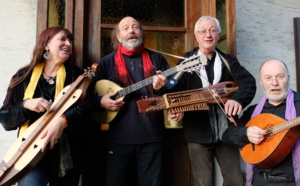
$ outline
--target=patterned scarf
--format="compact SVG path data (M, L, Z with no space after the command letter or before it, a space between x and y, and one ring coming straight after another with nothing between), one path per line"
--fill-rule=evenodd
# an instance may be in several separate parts
M296 185L300 185L300 156L299 158L300 150L300 137L297 141L292 153L293 159L294 174L295 178ZM290 120L296 117L296 111L294 103L294 95L292 90L290 89L289 89L286 100L286 104L285 119ZM255 166L247 163L246 166L246 174L247 172L246 179L246 186L252 186L253 174L253 167ZM252 118L261 113L267 99L265 95L257 105L251 117Z
M25 91L24 95L23 100L33 98L34 93L39 80L42 74L44 66L44 63L41 63L37 65L36 66L33 70L30 80L30 81ZM61 65L61 66L57 72L57 77L55 94L55 98L64 87L64 83L66 78L66 73L64 65ZM29 121L26 121L21 127L19 133L20 136L28 127L29 123Z
M143 67L144 71L145 79L150 77L154 75L152 63L148 53L145 49L143 43L138 49L130 50L126 48L121 44L118 48L117 52L115 56L116 69L117 77L126 87L132 84L133 84L133 82L127 70L124 58L122 54L126 55L127 56L137 56L142 55ZM151 95L153 94L153 88L151 83L149 86L148 84L148 89Z

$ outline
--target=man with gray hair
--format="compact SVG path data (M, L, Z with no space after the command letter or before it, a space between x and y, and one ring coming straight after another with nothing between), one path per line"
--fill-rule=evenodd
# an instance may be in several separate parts
M239 162L239 152L237 147L231 145L227 145L223 143L221 138L224 131L229 126L234 124L227 119L231 116L237 115L251 102L255 95L256 89L255 79L245 68L241 66L237 58L222 52L216 48L221 32L220 23L216 18L209 16L203 16L195 23L195 36L199 45L191 51L186 53L184 57L189 57L196 54L202 54L206 56L208 61L206 66L201 68L199 72L187 73L183 74L174 88L177 91L189 90L206 87L226 81L235 81L238 85L238 90L225 104L221 109L221 105L209 105L209 110L191 111L183 113L174 113L168 112L170 118L174 120L181 120L183 117L183 127L185 139L188 144L189 153L194 177L194 186L203 186L214 185L214 159L215 157L220 167L224 183L223 185L235 186L239 186L243 185L243 178Z
M251 142L253 147L256 145L263 143L267 136L267 128L261 128L257 126L263 126L263 117L267 117L276 124L275 120L271 120L272 115L259 115L262 113L270 113L286 120L290 120L300 115L300 94L289 88L290 76L286 64L280 60L274 59L270 59L262 64L260 70L260 83L265 95L258 104L250 106L243 114L238 122L240 126L228 128L223 134L223 142L238 145L240 148ZM269 167L264 165L262 169L260 165L247 164L247 181L246 185L249 186L272 185L281 186L285 185L292 186L300 185L300 161L299 157L300 153L300 148L299 131L297 137L288 141L289 144L282 144L286 147L284 151L279 154L281 155L273 158L277 159L281 158L281 160ZM251 119L258 115L262 118L260 122L244 127ZM295 142L295 146L291 145L290 150L287 145L294 144ZM290 130L294 130L297 128L289 129ZM268 125L273 124L268 122ZM276 138L274 135L272 138ZM263 152L258 152L259 153L265 153Z
M121 87L129 87L148 78L153 77L153 83L144 87L142 86L138 89L122 100L114 98L118 92L109 92L103 96L99 96L99 104L103 110L119 112L117 116L109 123L107 161L107 176L106 185L111 186L126 186L139 185L159 186L162 185L163 143L165 129L164 124L164 115L162 111L150 113L146 115L140 114L136 103L139 99L156 95L164 94L165 89L164 86L168 79L159 72L169 69L168 63L164 57L160 53L149 50L143 46L143 31L140 23L132 17L127 16L121 19L116 26L112 35L114 42L115 51L102 58L99 62L101 69L95 76L95 80L100 80L105 79L115 83ZM111 87L102 87L108 89Z

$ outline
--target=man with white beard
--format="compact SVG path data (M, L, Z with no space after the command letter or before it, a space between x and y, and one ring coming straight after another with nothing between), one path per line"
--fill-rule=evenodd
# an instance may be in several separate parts
M280 117L285 120L290 120L300 115L300 94L297 93L289 88L290 75L289 74L288 69L285 63L276 59L270 59L262 64L260 70L260 83L265 95L258 104L249 107L243 114L237 123L242 126L232 127L228 128L223 134L222 139L224 143L229 143L237 145L240 147L244 147L247 143L252 143L253 148L258 144L264 143L264 141L268 135L266 128L256 126L264 123L263 117L260 122L254 123L251 121L254 125L248 125L244 127L252 118L262 113L270 113ZM297 135L294 141L297 144L288 150L286 147L287 154L285 158L280 156L274 158L282 158L283 160L276 164L270 167L265 166L263 169L257 165L247 164L247 180L246 185L260 186L271 185L281 186L285 185L292 186L300 185L300 162L299 158L300 152L300 141ZM270 115L264 117L269 117L268 122L275 121L270 119ZM293 143L291 139L288 143ZM284 144L282 145L286 146L289 144ZM280 152L281 156L284 152Z
M170 68L165 58L159 53L146 49L143 44L143 31L140 23L132 17L125 17L116 26L113 32L112 37L115 51L101 59L99 62L101 69L95 77L95 80L107 79L115 83L124 88L153 76L153 83L147 86L142 87L123 100L114 100L115 93L109 93L103 96L99 96L99 101L101 108L110 111L118 111L122 109L114 119L109 124L107 172L107 185L112 186L128 186L136 185L135 181L140 185L158 186L162 184L162 157L164 133L164 118L163 111L150 113L146 115L139 114L136 101L142 98L164 94L165 90L164 86L167 81L166 77L159 73Z

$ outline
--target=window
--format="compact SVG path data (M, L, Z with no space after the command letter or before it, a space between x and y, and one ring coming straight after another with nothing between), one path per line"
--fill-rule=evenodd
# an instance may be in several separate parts
M191 50L197 45L194 35L194 24L201 15L211 15L216 17L220 20L222 31L218 46L224 52L236 55L235 34L235 5L234 0L159 0L142 0L138 1L130 0L91 0L87 1L71 0L50 0L46 1L38 1L38 34L47 27L60 25L64 26L73 32L75 39L74 43L76 64L83 67L90 66L91 63L96 62L102 57L112 51L110 40L110 32L123 16L132 16L142 23L145 35L145 46L162 52L176 55L183 56L184 52ZM178 59L170 56L164 55L172 66L177 63Z

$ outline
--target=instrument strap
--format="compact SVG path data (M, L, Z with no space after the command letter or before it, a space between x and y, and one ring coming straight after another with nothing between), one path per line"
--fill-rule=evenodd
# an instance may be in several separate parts
M180 59L187 59L181 56L171 54L163 52L153 49L147 48L148 49L152 51L158 52L172 57Z
M208 86L206 87L213 97L218 105L229 120L236 126L237 126L236 122L232 116L228 116L225 112L225 111L222 107L217 98L218 97L224 107L225 105L225 104L221 98L216 91L213 90L208 87L210 86ZM180 56L167 53L152 49L148 48L149 50L157 52L173 57L180 59L185 59L185 58ZM233 78L234 78L227 60L221 55L220 56L218 52L216 55L219 55L223 62L229 71ZM196 72L201 79L201 77L200 76L204 77L205 80L211 85L210 83L205 76L202 75L199 70L196 70Z

